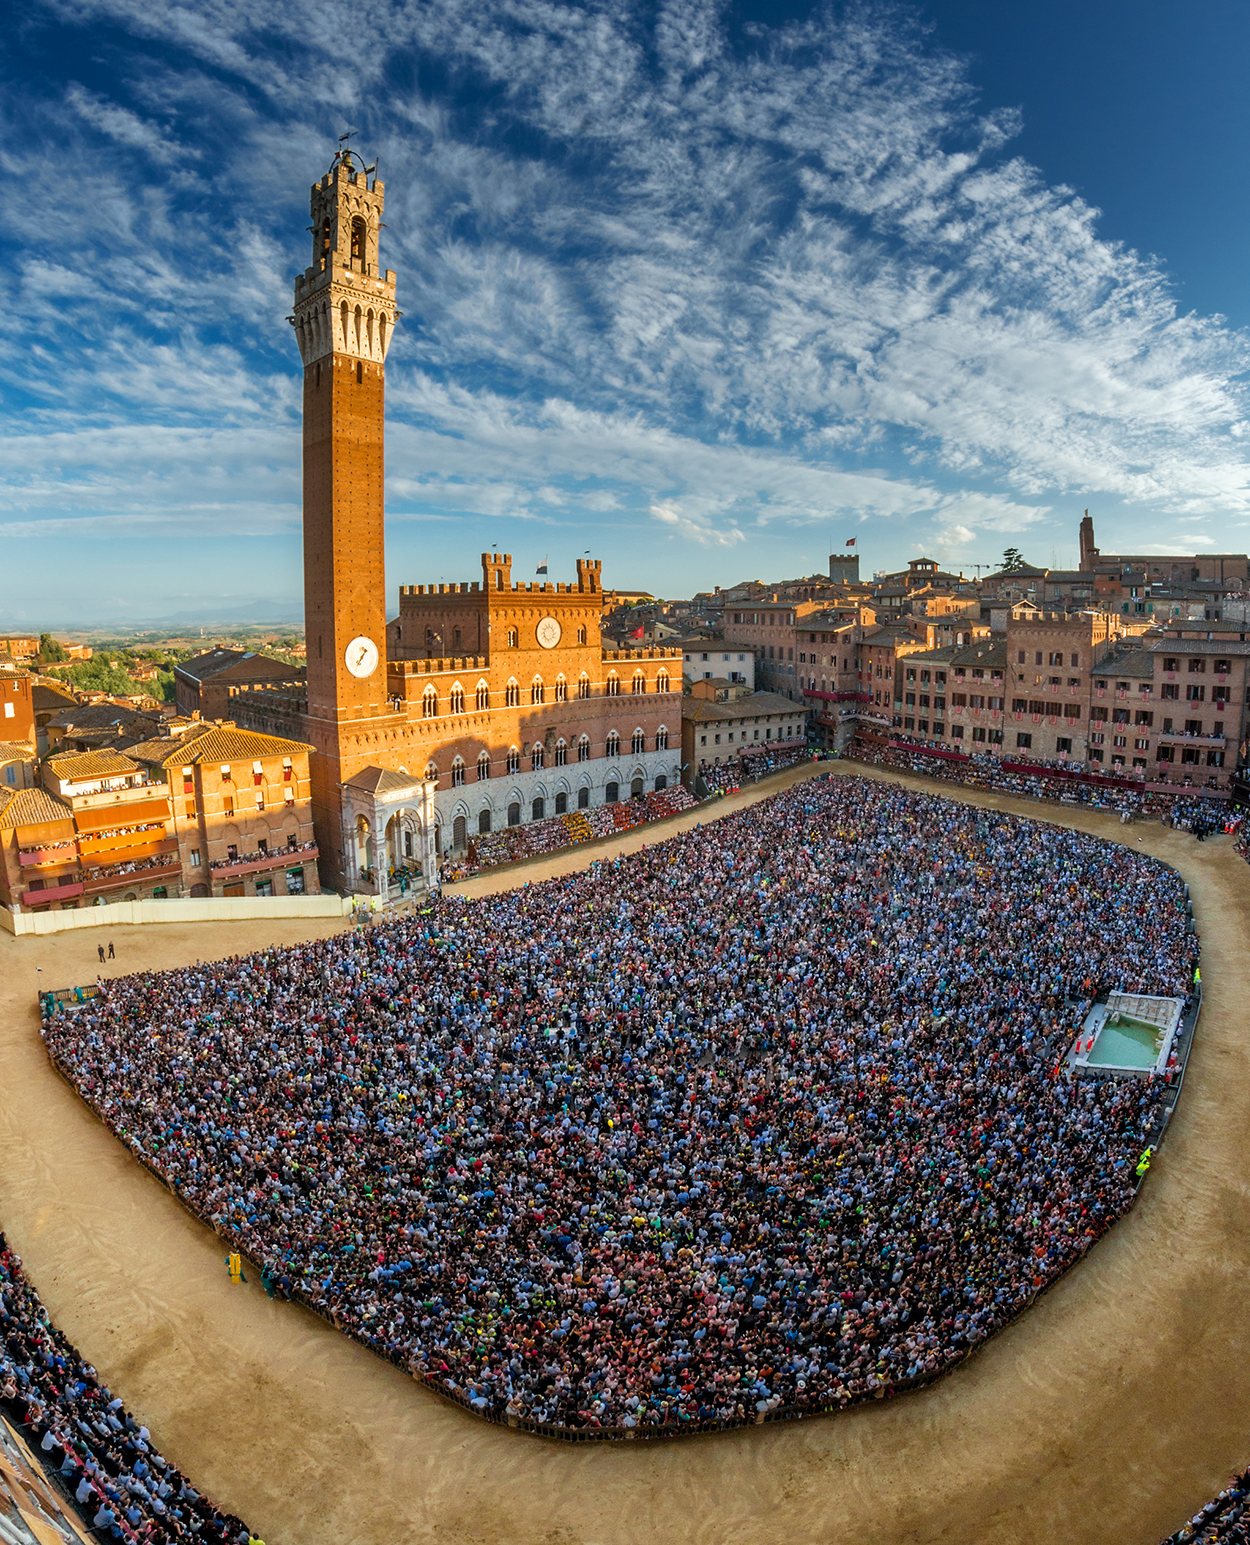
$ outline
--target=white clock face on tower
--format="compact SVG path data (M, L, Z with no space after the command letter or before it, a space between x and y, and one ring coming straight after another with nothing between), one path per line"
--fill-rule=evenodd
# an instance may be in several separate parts
M355 678L366 678L373 674L378 664L379 656L378 646L369 638L364 636L357 636L347 646L345 653L345 663L348 670Z
M559 643L562 631L559 622L553 617L548 616L541 619L537 626L536 634L538 643L545 649L552 649Z

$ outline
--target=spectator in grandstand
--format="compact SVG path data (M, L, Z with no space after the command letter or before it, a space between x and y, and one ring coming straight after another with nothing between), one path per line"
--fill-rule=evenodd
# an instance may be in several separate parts
M193 1490L179 1471L154 1449L148 1428L135 1420L56 1327L22 1270L21 1261L0 1234L0 1407L21 1427L51 1473L58 1474L82 1514L102 1540L158 1545L192 1539L223 1544L248 1540L248 1532L237 1517L220 1512Z
M1203 1508L1179 1530L1168 1538L1162 1545L1250 1545L1250 1516L1246 1509L1246 1500L1250 1492L1250 1470L1234 1478L1229 1486Z
M1057 1070L1093 996L1109 988L1187 996L1197 954L1179 878L1159 862L1094 837L862 779L803 783L740 814L568 877L473 903L447 898L415 917L278 952L107 983L107 996L45 1021L48 1050L104 1118L214 1227L343 1329L482 1412L539 1423L624 1429L739 1421L845 1403L936 1374L1008 1321L1131 1205L1138 1157L1155 1133L1168 1079L1071 1082Z

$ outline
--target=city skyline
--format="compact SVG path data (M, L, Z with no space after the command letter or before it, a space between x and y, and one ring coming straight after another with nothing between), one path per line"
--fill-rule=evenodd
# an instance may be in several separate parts
M1014 544L1035 564L1073 566L1079 511L1090 505L1111 547L1212 552L1245 545L1244 334L1213 316L1178 314L1173 276L1119 242L1139 237L1123 208L1105 237L1088 184L1076 195L1019 157L1020 118L1000 101L1012 38L978 61L943 52L975 9L933 5L933 31L899 7L827 16L793 10L784 33L698 5L663 9L646 24L619 7L564 11L560 24L521 6L498 28L487 10L452 3L390 18L356 8L346 74L333 11L292 9L263 40L230 4L197 30L184 12L115 2L28 17L18 50L33 86L28 130L55 147L37 180L11 151L3 191L24 319L3 342L11 408L4 530L12 579L1 602L14 625L270 611L276 621L300 612L298 356L285 319L306 239L297 191L345 128L385 173L393 215L383 243L404 313L389 362L388 586L466 578L483 547L510 549L521 573L551 554L554 575L588 546L603 558L606 584L670 594L818 570L853 535L866 573L925 552L970 573ZM1065 157L1042 133L1030 147Z

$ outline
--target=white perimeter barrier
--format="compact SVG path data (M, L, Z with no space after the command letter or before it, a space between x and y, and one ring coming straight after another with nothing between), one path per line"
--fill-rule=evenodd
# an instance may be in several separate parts
M361 905L378 910L383 898L370 895L349 896L320 895L316 896L222 897L144 900L37 913L11 911L0 906L0 926L17 936L50 934L73 929L133 924L222 922L273 919L301 919L325 917L345 917Z

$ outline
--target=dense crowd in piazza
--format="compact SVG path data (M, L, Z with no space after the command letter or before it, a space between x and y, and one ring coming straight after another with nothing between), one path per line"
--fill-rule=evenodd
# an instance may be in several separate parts
M1250 1513L1247 1509L1247 1500L1250 1496L1250 1469L1233 1478L1229 1486L1191 1518L1184 1526L1166 1539L1161 1545L1250 1545Z
M694 807L697 801L685 786L679 784L633 799L576 810L542 820L504 828L471 841L467 854L447 859L439 873L445 883L465 879L485 868L536 858L585 843L618 835L639 825L673 816Z
M1144 787L1119 787L1112 783L1079 780L1079 775L1091 770L1076 761L1052 762L1037 761L1026 771L1004 766L1000 756L982 752L958 758L935 755L931 743L898 739L887 742L856 739L847 754L849 758L874 766L891 767L993 793L1110 811L1126 822L1148 816L1180 830L1211 832L1237 829L1242 818L1222 799L1209 799L1188 792L1179 784L1175 793L1164 793Z
M349 1333L486 1414L569 1429L674 1430L837 1406L935 1376L1008 1321L1132 1204L1139 1155L1157 1124L1167 1079L1069 1082L1059 1061L1092 996L1112 988L1187 996L1198 956L1179 877L1154 859L1084 834L851 776L803 782L739 814L571 876L473 902L448 897L416 916L284 950L109 982L103 998L44 1022L48 1051L104 1119L202 1216L262 1267L271 1288L303 1298Z
M698 772L710 793L727 792L811 759L814 754L806 745L774 750L763 750L746 754L718 765L701 765Z
M245 1545L253 1537L238 1518L216 1510L157 1449L147 1428L131 1415L52 1322L40 1298L25 1277L20 1260L0 1234L0 1407L23 1434L50 1476L55 1476L100 1541L131 1545L168 1545L192 1541Z

